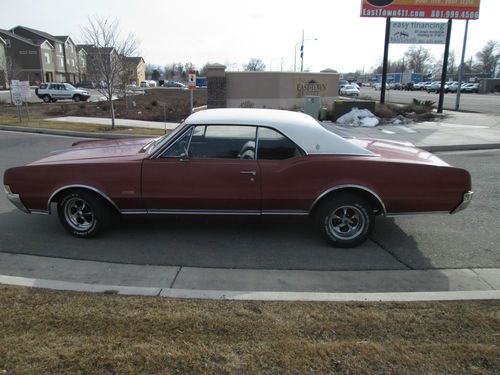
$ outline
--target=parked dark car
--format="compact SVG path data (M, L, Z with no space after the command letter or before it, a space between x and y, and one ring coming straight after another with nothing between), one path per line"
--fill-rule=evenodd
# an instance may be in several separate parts
M26 213L50 214L52 202L57 204L58 215L63 225L71 234L82 238L95 236L105 225L113 212L125 215L240 215L309 216L314 219L320 232L327 241L337 247L354 247L366 240L374 228L376 215L388 216L431 212L454 213L466 208L472 198L470 174L466 170L453 167L431 153L419 149L408 143L370 139L345 138L332 132L308 115L289 111L258 109L212 109L198 112L190 116L170 134L154 139L86 140L74 143L72 147L52 153L26 166L7 169L3 175L6 195L14 205Z
M74 86L76 87L80 87L92 89L96 88L97 86L95 81L90 81L86 80L88 81L81 81L75 84Z

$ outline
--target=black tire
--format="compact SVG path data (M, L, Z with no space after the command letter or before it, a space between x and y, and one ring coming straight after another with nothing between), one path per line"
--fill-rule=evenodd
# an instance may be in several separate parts
M91 192L73 190L62 196L58 203L58 216L64 228L73 235L80 238L90 238L95 236L108 224L110 216L110 211L108 205L98 196Z
M341 193L325 202L319 207L316 213L316 219L320 232L327 242L336 247L349 248L359 245L365 241L370 235L373 230L375 221L373 209L369 203L359 195L348 193Z
M81 98L81 96L79 95L74 95L73 97L73 101L76 102L80 102Z
M46 103L50 103L52 99L51 99L50 95L44 95L42 98L42 100Z

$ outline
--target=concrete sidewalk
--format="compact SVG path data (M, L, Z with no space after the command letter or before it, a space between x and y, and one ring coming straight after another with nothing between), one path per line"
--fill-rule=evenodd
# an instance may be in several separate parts
M368 138L385 139L412 143L418 147L430 151L442 151L465 150L500 148L500 117L494 115L445 111L444 116L435 121L402 125L383 125L371 128L363 127L343 126L332 123L325 122L325 126L330 127L345 134L359 138Z
M94 292L114 292L122 294L159 295L182 298L254 299L291 300L292 295L295 300L372 300L376 294L376 300L419 300L491 298L500 299L500 269L455 269L364 271L298 271L204 268L136 265L52 258L27 255L0 253L0 283L36 287Z

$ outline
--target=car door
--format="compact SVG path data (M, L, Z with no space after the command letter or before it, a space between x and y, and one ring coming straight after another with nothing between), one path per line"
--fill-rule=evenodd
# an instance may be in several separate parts
M260 172L255 156L256 127L252 126L203 125L190 127L158 157L143 161L142 192L144 202L148 212L159 213L237 214L260 214Z
M311 200L318 186L317 175L322 173L309 160L303 150L287 137L274 129L259 126L258 135L257 157L261 174L262 196L262 214L267 215L279 214L290 215L307 215Z

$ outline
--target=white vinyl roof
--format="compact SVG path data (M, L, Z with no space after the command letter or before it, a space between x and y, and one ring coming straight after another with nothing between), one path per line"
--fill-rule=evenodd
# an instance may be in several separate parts
M222 109L211 109L198 112L191 115L187 118L185 122L190 125L243 125L266 126L277 130L288 137L298 145L308 154L336 154L359 155L374 155L373 153L359 146L349 142L338 135L326 129L313 118L303 113L282 110L264 109L255 109L226 108Z

